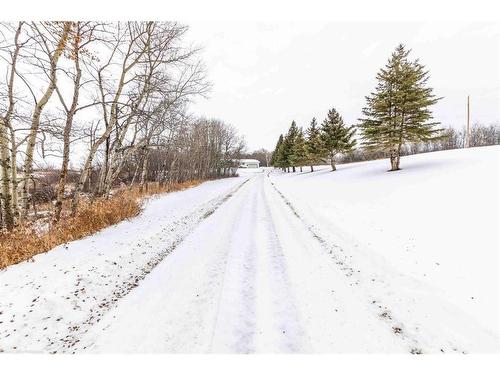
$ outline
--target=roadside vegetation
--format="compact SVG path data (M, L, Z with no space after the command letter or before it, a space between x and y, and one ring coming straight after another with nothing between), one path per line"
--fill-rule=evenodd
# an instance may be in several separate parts
M63 219L56 223L46 220L41 220L14 228L12 231L0 231L0 269L30 259L35 255L45 252L59 245L85 237L124 220L132 218L140 213L143 200L152 195L183 190L200 184L203 180L193 180L180 183L176 183L169 185L160 185L156 183L148 183L142 191L139 185L131 188L123 188L116 191L108 198L100 197L92 201L83 201L76 215L70 215L70 200L64 202Z
M195 98L205 96L211 89L198 49L185 39L187 26L174 22L22 22L0 24L0 267L21 261L62 243L79 238L136 215L140 209L140 198L151 194L179 190L206 180L235 175L236 160L245 148L245 143L234 127L220 120L195 117L189 112L190 104Z

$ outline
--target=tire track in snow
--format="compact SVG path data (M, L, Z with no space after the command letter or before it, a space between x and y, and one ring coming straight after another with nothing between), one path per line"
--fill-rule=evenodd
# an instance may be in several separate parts
M212 228L216 221L214 214L235 216L246 204L242 198L246 196L237 194L244 184L221 200L220 208L225 211L214 210L202 220L198 226L192 230L180 244L176 252L151 273L142 286L121 301L115 310L107 314L103 321L95 326L78 346L77 351L108 352L159 352L180 353L209 351L210 342L217 313L218 301L223 283L230 246L232 239L231 235L236 229L238 222L234 220L216 232L211 231L209 237L200 238L199 233L206 233L207 226ZM247 187L244 194L251 187ZM223 203L231 201L229 205Z
M248 228L252 228L256 218L257 196L253 188L251 199L243 199L243 204L236 217L232 218L233 226L227 248L227 252L222 285L218 299L216 318L210 342L210 352L252 353L256 350L254 341L256 328L256 292L255 288L256 270L255 235L248 236Z
M274 190L293 214L294 216L298 218L305 228L317 241L321 246L331 257L336 265L342 272L347 279L352 277L355 281L349 285L354 286L360 286L361 279L353 276L362 272L349 265L347 257L344 253L343 249L337 245L328 243L319 233L314 226L310 224L301 216L293 205L269 178L270 172L265 176ZM381 302L379 298L376 298L366 303L372 306L377 317L383 322L387 324L393 334L394 334L402 340L409 343L408 351L412 354L423 354L423 349L417 338L404 331L404 323L393 316L392 310L388 306ZM454 351L458 351L456 348Z
M243 197L245 204L238 212L237 217L231 219L237 224L228 244L228 252L223 284L218 302L217 317L211 342L211 352L249 353L260 352L275 352L294 353L303 351L304 336L291 287L284 256L264 192L262 176L256 176L252 181L252 189L249 197Z
M58 340L51 340L45 349L52 354L60 352L64 353L68 352L74 354L76 351L72 349L81 341L81 335L87 333L92 326L100 321L106 312L110 311L115 307L119 300L127 295L134 289L139 286L140 281L144 280L151 271L173 251L177 248L188 235L204 220L210 216L223 204L241 189L248 181L247 179L226 194L216 198L208 202L200 209L175 221L168 229L175 233L174 238L168 246L158 253L153 256L146 264L139 268L125 280L120 284L116 283L116 288L107 296L100 300L99 304L91 309L87 317L80 323L74 324L68 327L67 334ZM86 294L84 287L75 291L75 297ZM79 283L75 286L79 287Z
M267 263L266 274L261 283L262 286L261 291L266 290L265 283L269 289L272 315L274 327L269 332L277 333L279 349L282 351L291 353L304 352L307 345L303 328L301 325L300 315L297 308L297 302L293 294L283 250L277 232L273 216L270 209L270 205L264 189L264 179L261 177L260 182L259 190L261 210L262 214L256 224L256 231L264 236L259 244L259 255L264 258L263 262Z

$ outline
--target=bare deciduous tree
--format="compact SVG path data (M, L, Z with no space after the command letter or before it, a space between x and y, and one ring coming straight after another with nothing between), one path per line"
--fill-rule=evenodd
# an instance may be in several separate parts
M4 62L5 81L0 81L1 114L0 119L0 203L1 207L0 224L10 230L16 225L19 195L20 222L48 212L53 225L65 218L64 201L72 194L70 212L77 214L80 199L84 195L92 201L99 196L109 197L120 184L135 185L146 191L151 183L164 186L195 179L210 179L234 174L235 161L244 149L244 142L233 127L220 121L196 118L189 114L189 104L194 96L205 95L210 88L203 65L198 59L198 50L183 43L187 27L174 22L137 22L105 23L76 21L72 22L37 22L0 25L5 32L0 34L0 56ZM80 151L75 155L84 156L81 169L72 169L75 149ZM40 166L55 158L57 167L41 169ZM45 203L53 208L38 211L36 204ZM18 176L18 163L22 164L22 176Z
M31 125L27 142L23 172L23 181L21 189L21 217L24 218L27 214L29 203L28 187L32 177L33 167L33 159L36 143L36 139L39 129L41 116L42 112L52 95L56 87L57 81L57 67L59 60L65 49L70 33L72 22L67 22L58 23L37 25L37 23L32 23L33 29L36 35L36 39L41 49L48 59L48 78L49 82L40 99L36 99L32 116ZM55 35L56 37L55 48L51 41ZM40 28L44 26L43 30Z

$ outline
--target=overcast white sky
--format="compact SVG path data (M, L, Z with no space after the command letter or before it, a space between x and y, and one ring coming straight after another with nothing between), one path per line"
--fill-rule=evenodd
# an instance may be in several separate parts
M342 114L347 123L352 124L360 117L365 97L375 87L375 76L397 44L402 42L412 49L412 56L421 60L430 71L430 83L438 96L445 96L434 108L435 118L445 126L463 127L465 123L466 97L471 94L472 120L487 124L500 121L500 29L498 23L464 23L442 22L412 23L368 23L309 21L268 23L264 22L211 20L189 22L190 30L188 37L192 42L203 47L202 56L208 68L208 75L214 86L209 99L197 101L191 109L195 114L219 118L236 126L246 138L250 150L262 147L272 149L280 133L285 132L293 119L306 128L314 115L320 123L332 105Z

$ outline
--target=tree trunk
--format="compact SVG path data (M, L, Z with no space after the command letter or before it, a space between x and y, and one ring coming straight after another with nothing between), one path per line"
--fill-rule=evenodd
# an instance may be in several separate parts
M101 167L98 179L98 183L96 191L97 195L99 196L103 194L105 189L104 187L107 174L108 174L109 166L109 162L110 140L110 136L108 135L105 140L105 148L104 165Z
M313 172L314 172L314 169L312 165L310 167L310 171Z
M84 185L90 172L94 156L98 149L103 140L105 139L101 138L101 142L97 141L92 146L88 155L81 174L78 182L75 188L73 195L71 208L72 216L76 215L78 207L80 195L83 190Z
M149 152L146 151L144 156L144 160L143 165L141 176L140 187L139 191L142 192L143 192L147 177L148 167L148 158ZM147 184L146 186L146 192L147 190Z
M400 169L399 167L400 161L400 156L395 148L390 151L390 159L391 167L390 171L396 171Z
M399 170L400 160L401 151L403 143L403 138L405 127L405 115L404 110L401 115L401 119L400 130L399 135L398 146L396 150L394 150L395 155L394 156L394 160L391 160L391 171L394 171Z
M132 176L131 182L129 186L130 190L132 188L135 182L138 172L140 164L138 162L134 171L133 178Z
M330 158L330 162L332 170L332 171L336 171L335 158L333 157Z
M12 208L14 217L17 218L19 214L18 207L18 184L17 161L17 147L15 138L15 134L13 131L11 134L11 169L12 201Z
M300 172L302 172L302 166L300 166Z
M35 219L36 219L38 215L36 206L36 202L34 198L35 195L36 197L36 181L37 180L33 179L33 192L32 203L34 214Z
M10 151L8 147L7 130L5 123L4 118L0 116L0 157L1 179L1 196L3 213L2 215L5 227L10 231L14 226L14 216L12 208L11 181L11 174L10 167L11 169Z
M173 172L175 164L176 159L174 157L171 162L169 171L168 172L167 178L168 180L168 184L172 184L174 181L174 176ZM178 179L178 176L177 177Z
M74 115L77 108L79 96L80 82L82 73L80 68L78 51L78 47L76 44L74 53L75 59L75 67L76 73L74 81L74 86L72 103L66 115L66 121L63 133L63 157L59 181L53 220L55 222L59 221L61 214L68 171L70 144L70 136L72 128Z
M292 166L292 172L295 173L296 171L296 170L295 166Z
M8 104L7 110L4 117L0 119L0 164L2 174L1 193L1 200L4 204L0 204L3 213L2 217L6 227L9 231L13 228L18 211L17 206L17 193L18 189L17 176L17 148L14 129L11 124L11 119L14 109L15 104L14 93L14 82L16 71L17 61L21 47L19 43L19 37L24 22L19 22L14 39L15 48L13 53L7 88ZM9 151L8 147L8 129L10 132L10 140L11 146Z
M71 27L72 22L65 22L64 24L63 31L59 39L56 49L51 57L50 55L50 70L49 85L42 97L36 104L34 109L31 123L30 132L27 139L26 154L24 166L23 181L21 192L21 217L25 218L27 214L29 202L28 203L29 183L32 176L33 168L33 159L37 136L42 112L49 100L56 87L57 77L57 67L58 61L65 48Z

